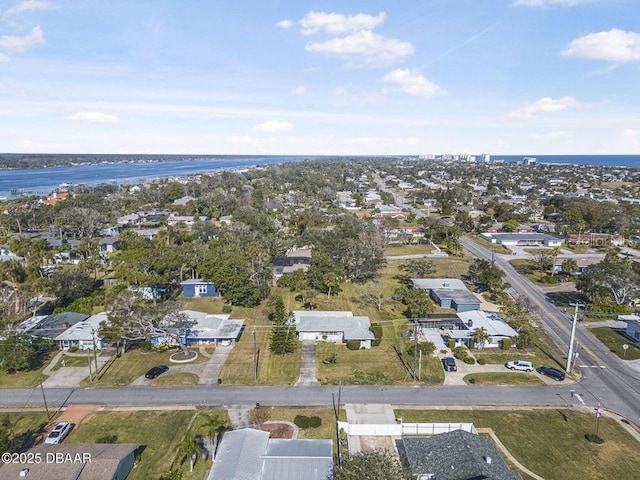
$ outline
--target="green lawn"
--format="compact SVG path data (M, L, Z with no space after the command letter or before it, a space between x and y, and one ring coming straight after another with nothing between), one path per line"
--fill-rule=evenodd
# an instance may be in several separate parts
M486 349L482 351L473 350L473 355L478 359L484 359L487 364L504 364L512 360L523 360L532 362L535 368L543 365L563 368L563 361L552 348L540 339L537 339L535 347L525 350L521 350L513 348L508 350L496 349Z
M65 366L70 367L88 367L89 358L92 363L92 369L94 360L92 352L88 358L87 355L78 356L74 355L63 355L52 369L54 371L59 370L62 366L62 362L65 361Z
M169 351L159 352L149 351L138 349L134 349L127 352L111 364L106 371L103 368L100 378L91 382L87 379L83 380L81 384L83 386L101 387L102 386L124 386L128 385L139 377L143 375L151 368L157 365L166 365L170 367L172 365L168 358L176 351L173 349Z
M232 318L242 318L246 321L244 331L239 341L231 352L220 375L223 385L292 385L299 376L301 353L301 348L299 343L295 352L285 356L272 354L269 349L269 337L271 326L268 316L268 309L265 302L259 306L253 309L234 307ZM254 354L258 351L258 379L255 383L255 369ZM253 333L255 329L255 341Z
M558 277L549 275L545 272L540 271L539 267L534 261L526 259L515 259L508 262L519 272L527 277L533 282L539 285L554 285L558 283Z
M288 409L274 408L269 410L268 421L283 421L294 422L294 418L298 415L311 416L317 416L321 418L322 422L319 428L308 428L299 430L298 438L303 439L329 439L334 441L336 436L335 423L335 416L333 410L329 409ZM340 413L341 422L346 420L346 415L343 409Z
M97 412L86 418L78 427L73 430L66 443L92 443L108 435L117 435L117 443L136 443L145 446L139 461L128 477L128 480L157 480L169 470L177 456L178 446L184 437L189 423L193 421L191 432L196 435L208 436L209 432L205 425L208 413L202 411L186 410L177 411L138 411L116 412ZM189 473L188 462L183 466L184 480L201 479L212 464L201 459L197 463L193 474ZM224 411L211 412L215 421L220 425L228 424L228 419Z
M537 386L546 384L541 379L532 374L523 373L507 372L502 373L498 372L489 372L487 373L476 373L465 376L463 380L468 384L483 385L533 385Z
M637 344L635 344L619 330L606 327L589 329L589 331L601 341L609 350L616 354L619 358L627 360L635 360L640 358L640 349ZM624 343L629 346L625 354L623 347Z
M171 386L188 386L197 385L199 379L198 375L192 373L186 372L182 372L178 373L170 373L162 375L151 382L151 386L160 386L164 387Z
M508 254L512 253L510 249L505 246L492 243L479 235L470 235L474 242L497 253L504 254Z
M49 352L51 353L44 354L40 360L42 365L40 367L29 371L17 372L9 374L4 370L0 368L0 387L15 387L20 388L37 386L42 381L46 380L49 377L41 372L50 362L57 352Z
M5 429L5 424L12 433L11 438L11 443L8 447L8 451L15 452L22 451L32 445L38 432L43 432L45 427L50 421L48 420L45 412L31 412L25 413L21 412L19 413L0 413L0 428Z
M640 455L638 455L638 442L613 420L605 417L600 417L599 434L605 441L604 445L597 446L585 440L585 433L595 433L595 419L592 414L572 410L551 409L534 411L440 410L436 411L396 410L396 416L402 417L404 422L472 422L477 427L492 428L498 437L519 462L529 469L547 480L573 480L578 479L601 480L624 480L632 478L640 471Z
M421 254L427 254L432 253L433 249L432 245L428 244L410 244L408 245L392 245L388 246L385 250L385 255L388 256L414 255Z

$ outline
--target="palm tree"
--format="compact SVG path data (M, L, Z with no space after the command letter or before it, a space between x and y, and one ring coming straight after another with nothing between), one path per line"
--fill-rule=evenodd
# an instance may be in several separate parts
M187 432L185 436L180 444L178 449L181 462L182 464L188 457L190 461L190 471L192 474L194 467L195 462L201 449L201 448L195 436L191 432Z
M490 336L484 327L479 328L475 329L471 337L475 345L479 347L482 351L484 348L486 343L490 340Z

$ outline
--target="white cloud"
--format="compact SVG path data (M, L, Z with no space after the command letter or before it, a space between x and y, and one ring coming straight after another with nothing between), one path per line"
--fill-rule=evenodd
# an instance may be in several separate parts
M67 120L90 123L112 124L120 122L117 116L98 111L81 111L66 117Z
M515 0L513 4L515 6L538 7L542 7L553 6L557 5L570 7L571 6L576 6L580 4L590 3L593 0Z
M349 89L345 87L340 86L333 88L332 93L333 95L339 97L343 97L349 95Z
M232 143L230 144L245 145L252 145L254 142L254 138L250 136L232 136L227 138L227 142Z
M626 128L621 132L620 137L620 141L625 151L629 151L636 152L640 150L640 130L636 130L631 128Z
M254 126L252 130L256 132L267 133L284 133L290 131L292 128L292 124L287 122L283 122L278 120L272 120Z
M0 37L0 50L11 52L16 52L21 53L36 45L44 42L42 31L40 26L35 26L30 33L24 36L15 36L5 35Z
M529 135L528 139L529 138L533 140L555 140L566 139L571 138L571 134L565 131L550 131L552 132L540 133L536 133Z
M296 87L295 87L291 90L291 94L297 96L304 95L306 92L306 88L303 86L298 86Z
M7 61L9 58L9 57L1 53L0 54L0 63Z
M3 15L8 16L19 14L26 11L30 11L48 8L48 3L44 1L36 0L24 0L13 7L5 11Z
M548 97L543 98L535 102L529 104L509 114L509 117L516 118L532 118L544 114L556 113L567 109L580 107L585 105L580 103L574 98L570 96L566 96L558 99L555 99Z
M571 56L597 60L601 60L619 63L640 61L640 34L633 32L629 32L614 28L612 30L588 34L571 41L568 48L560 53L565 56Z
M283 29L290 29L293 25L293 21L286 19L284 20L282 20L277 23L276 26Z
M415 70L403 69L397 69L384 76L382 80L394 86L394 90L399 91L408 95L429 98L438 95L443 95L447 92L430 80Z
M349 16L335 13L317 12L311 11L304 16L299 22L302 28L300 32L304 35L312 35L323 31L333 35L338 35L366 30L371 30L384 22L386 18L386 14L382 12L375 16L361 13Z
M339 55L349 57L362 56L366 64L390 64L395 63L413 54L415 49L411 43L402 41L395 39L382 36L369 31L364 30L342 38L336 38L321 42L309 43L305 46L305 50L313 52Z

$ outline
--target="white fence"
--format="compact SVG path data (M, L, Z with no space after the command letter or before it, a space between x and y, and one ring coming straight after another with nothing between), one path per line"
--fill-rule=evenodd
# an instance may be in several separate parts
M338 422L338 428L344 430L348 435L355 436L387 436L400 437L406 435L432 435L450 432L454 430L463 430L477 435L477 431L472 423L408 423L386 424L351 424L347 422Z

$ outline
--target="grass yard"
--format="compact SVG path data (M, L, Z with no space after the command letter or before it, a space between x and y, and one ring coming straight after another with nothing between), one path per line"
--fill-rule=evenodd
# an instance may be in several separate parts
M541 271L534 261L525 259L515 259L508 262L519 272L527 277L533 282L539 285L554 285L558 283L558 276L553 276Z
M126 386L144 374L151 368L157 365L164 365L171 366L169 359L170 355L176 352L174 349L162 352L146 351L139 349L133 349L116 359L100 377L100 378L91 383L87 378L81 382L81 386L88 386L97 387L106 386L110 387L115 386Z
M492 243L479 235L469 235L473 240L475 242L482 246L491 250L497 253L504 254L510 254L513 252L505 246Z
M71 355L64 355L60 358L56 364L51 370L54 371L59 370L63 365L62 361L66 362L63 364L68 367L88 367L89 358L93 365L94 358L92 351L88 359L86 354L81 356Z
M295 353L283 356L272 354L269 349L269 338L271 327L266 309L264 305L256 308L257 313L250 314L249 309L236 308L242 313L237 316L234 312L234 318L245 318L245 328L240 340L232 350L223 368L220 376L223 385L292 385L299 377L301 354L301 345L298 343ZM255 369L254 354L256 348L259 352L258 363L258 379L255 383ZM253 332L255 328L255 344Z
M316 358L317 378L323 384L337 384L341 382L345 384L360 385L378 384L385 385L410 384L414 382L412 376L402 363L393 347L395 346L402 352L406 351L408 343L402 336L403 332L407 330L408 326L404 320L392 322L382 322L383 328L383 337L380 345L367 350L348 350L345 345L336 345L319 341L316 348ZM423 357L421 376L421 382L431 384L442 384L444 380L444 374L438 359L431 357ZM337 363L329 364L322 362L331 356L333 352L337 352ZM413 357L403 354L404 361L413 367Z
M183 298L181 296L180 300L184 305L185 309L199 311L211 314L218 314L222 313L222 309L224 305L224 300L221 298L205 297Z
M0 428L5 429L5 425L12 432L10 444L7 450L11 452L18 452L30 447L35 440L37 434L43 432L46 425L51 422L47 418L45 412L32 412L26 413L21 412L17 413L0 413Z
M631 339L625 336L621 330L606 327L589 329L589 331L601 341L609 350L616 354L619 358L627 360L636 360L640 358L640 349L637 344L634 344ZM626 351L626 356L622 345L627 344L629 348Z
M41 367L27 371L17 372L9 374L4 369L0 369L0 388L5 387L13 387L20 388L37 386L42 381L46 380L49 377L41 372L51 361L57 352L50 352L43 355L39 362L41 362Z
M573 410L547 409L531 411L496 411L442 410L434 411L406 410L396 410L396 416L402 417L404 422L473 422L476 427L492 428L500 440L521 464L547 480L573 480L578 479L601 480L624 480L632 478L640 469L640 455L638 455L638 442L611 418L600 417L599 434L605 441L604 445L598 446L585 440L585 433L595 433L595 420L593 414Z
M473 350L473 355L478 359L482 358L489 364L504 364L512 360L523 360L532 362L535 368L542 365L557 367L563 368L564 364L562 358L549 346L543 343L541 339L537 339L536 346L526 350L511 349L507 350L497 349L493 349L481 351Z
M481 373L469 374L462 379L468 384L481 385L513 385L538 386L546 384L542 380L532 374L517 372L507 372L503 373L497 372L490 372L486 373Z
M388 246L385 250L385 255L388 256L416 255L421 254L427 254L432 253L433 249L432 245L428 244L409 244L407 245L392 245Z
M333 410L329 409L284 409L276 408L274 409L269 409L269 421L283 421L294 422L296 415L313 416L317 416L321 418L322 422L319 428L308 428L299 430L298 439L329 439L334 441L336 436L335 423L335 416ZM346 421L346 415L344 410L340 410L340 420Z
M192 410L181 410L177 411L137 411L115 412L97 412L88 417L77 427L73 430L66 443L94 443L99 439L108 435L117 435L117 443L137 443L145 447L138 463L127 478L131 480L155 480L167 473L177 456L178 446L183 439L189 423L193 421L191 432L197 435L208 436L208 431L205 427L206 413ZM201 459L197 463L193 474L189 473L188 462L184 466L183 480L199 479L203 478L205 470L212 464ZM215 419L221 425L229 424L225 412L214 412Z
M198 375L192 373L186 372L182 372L178 373L170 373L162 375L151 382L151 386L158 386L162 387L175 386L190 386L197 385L199 379Z

